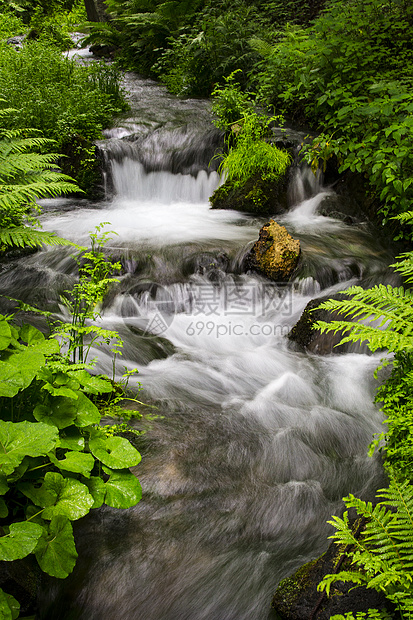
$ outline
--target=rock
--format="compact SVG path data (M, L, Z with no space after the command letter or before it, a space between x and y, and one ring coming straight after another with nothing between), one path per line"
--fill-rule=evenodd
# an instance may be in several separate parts
M275 182L262 179L260 175L255 175L249 179L246 183L240 186L236 186L233 181L227 181L215 190L210 199L211 206L215 209L234 209L239 211L261 215L277 214L285 212L288 207L287 191L288 181L288 173Z
M18 35L11 37L10 36L7 40L7 45L9 45L17 49L21 49L23 45L24 42L28 36L27 34L21 34L23 35Z
M325 575L350 568L350 561L345 548L332 543L325 554L301 567L291 576L280 582L273 599L272 606L276 611L278 618L285 620L328 620L333 614L344 614L348 612L366 612L369 608L381 609L385 608L390 609L390 603L385 597L374 590L363 587L354 587L354 584L339 582L333 585L331 589L330 597L326 596L325 592L319 592L316 587ZM353 522L353 531L358 535L362 526L360 518Z
M311 300L305 308L300 318L288 335L288 339L296 344L299 349L308 351L315 354L324 355L335 353L341 353L345 351L345 346L336 346L340 341L343 335L341 331L336 333L322 333L318 330L313 329L314 324L319 320L326 321L339 318L338 314L321 309L312 312L312 310L328 299L342 299L343 295L334 295Z
M23 616L34 614L37 608L37 594L42 574L42 572L34 556L30 555L22 559L9 562L4 561L0 562L0 586L6 593L13 595L20 604L20 611Z
M252 269L274 281L284 282L289 280L297 266L301 250L299 241L292 238L285 228L276 223L274 220L271 220L261 228L258 241L256 241L247 257L246 264L247 269Z

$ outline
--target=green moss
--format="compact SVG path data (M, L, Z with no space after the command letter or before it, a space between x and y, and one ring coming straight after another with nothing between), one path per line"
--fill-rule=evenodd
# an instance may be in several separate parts
M316 565L323 556L307 563L302 566L292 575L282 580L278 586L275 597L280 601L282 601L284 607L288 609L292 606L297 599L302 596L302 591L312 584L311 574Z
M211 208L228 209L235 209L243 212L252 213L258 215L266 215L285 212L287 205L287 180L283 177L276 181L267 179L263 179L260 175L255 175L242 184L236 183L232 180L228 180L215 191L210 199Z

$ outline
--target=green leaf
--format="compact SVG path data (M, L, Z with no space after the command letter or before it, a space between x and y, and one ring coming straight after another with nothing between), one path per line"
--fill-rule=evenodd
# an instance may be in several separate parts
M20 609L20 605L16 599L11 595L6 593L0 588L0 620L16 620L19 616Z
M31 522L25 521L11 524L7 535L0 537L0 560L5 561L12 561L23 558L30 554L35 548L39 539L42 535L43 529L40 525Z
M77 402L77 414L75 424L80 427L88 426L93 424L97 424L100 422L101 416L97 408L90 400L86 395L80 392Z
M36 344L45 340L44 335L38 329L33 326L28 324L24 324L20 330L20 338L29 345Z
M98 394L103 393L108 393L112 392L113 388L111 382L107 379L100 378L92 376L85 370L81 370L79 371L75 371L67 373L75 379L82 385L86 392L98 395Z
M12 339L12 335L11 331L10 326L6 320L2 317L0 319L0 350L2 350L6 349L9 345Z
M33 457L44 456L54 448L58 439L58 432L56 428L40 423L31 423L26 421L17 423L0 421L0 472L7 476L11 474L19 465L23 460L25 456L29 456Z
M94 503L91 508L99 508L103 504L105 500L106 490L106 485L103 480L99 477L94 476L89 479L85 483L88 488L90 493L94 499Z
M4 495L9 489L9 485L8 487L7 481L5 476L0 474L0 495Z
M50 454L49 455L50 460L58 467L62 470L81 474L87 478L90 478L90 473L93 468L95 461L94 457L89 453L74 451L72 452L67 452L64 459L59 460Z
M47 472L44 477L44 481L41 487L37 488L33 485L29 483L22 483L18 485L19 490L27 496L36 505L46 509L42 513L43 519L51 519L55 516L61 515L73 520L79 519L87 514L94 502L92 496L90 495L87 487L76 479L64 478L60 473Z
M107 468L103 468L105 472L110 476L109 480L105 483L106 489L105 503L115 508L128 508L136 505L142 497L142 489L138 479L128 470L118 471L112 471Z
M72 572L78 556L75 545L72 526L68 518L64 516L59 515L52 518L51 522L48 528L48 532L43 531L43 534L38 543L35 552L36 558L42 570L53 577L61 578L65 578Z
M123 438L114 436L114 437L90 439L89 447L93 455L105 465L114 469L123 469L137 465L141 459L140 453L131 445L129 441Z
M52 356L50 355L56 354L60 352L60 344L56 338L52 337L46 340L36 342L35 347L33 346L37 352L41 353L47 356Z
M18 368L13 365L3 361L0 361L0 396L7 397L12 397L16 395L20 390L24 388L25 383L23 378Z
M45 405L41 404L36 406L33 412L35 419L46 424L62 429L72 425L77 415L78 409L76 400L62 396L58 396L50 398Z
M8 508L6 503L4 499L2 498L0 498L0 518L4 518L8 516Z
M30 385L40 369L45 363L45 358L43 354L25 347L25 350L14 353L7 357L7 363L13 365L19 372L22 378L23 384L21 389L24 389Z
M85 440L76 427L72 426L70 427L66 427L60 434L60 440L59 447L71 450L72 451L82 451L85 446Z

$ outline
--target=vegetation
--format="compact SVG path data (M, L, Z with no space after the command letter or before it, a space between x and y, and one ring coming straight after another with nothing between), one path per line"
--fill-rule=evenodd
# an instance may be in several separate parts
M332 538L340 545L350 546L351 550L350 555L351 569L324 576L318 588L329 593L333 584L341 581L350 582L383 592L403 618L409 618L413 609L413 586L412 581L413 555L411 549L413 538L413 489L409 482L400 483L392 478L389 488L378 490L378 497L382 499L373 508L371 501L367 503L351 495L344 499L347 508L355 508L360 516L365 519L366 525L360 537L356 536L352 530L347 512L340 518L336 516L329 522L337 529ZM366 617L372 619L380 616L378 610L370 610Z
M176 94L207 96L233 72L239 70L238 79L243 89L257 92L257 102L316 128L320 134L305 149L305 157L314 169L332 159L340 172L357 172L365 177L367 189L379 212L379 219L389 227L393 216L409 209L413 198L412 113L413 108L412 77L413 5L405 0L334 0L314 2L299 0L264 2L192 0L180 2L109 0L107 4L112 21L92 27L89 40L112 44L124 66L135 68L147 75L157 76ZM410 233L399 227L395 235L408 237Z
M0 560L13 562L34 553L41 570L57 578L65 578L73 569L77 556L71 523L104 503L116 508L125 508L135 505L141 498L140 484L129 468L140 463L140 454L129 442L101 424L102 414L121 415L119 403L126 392L107 378L92 376L93 363L86 363L91 346L116 342L113 354L118 354L122 343L117 333L85 324L98 316L99 303L113 279L108 276L117 266L107 262L100 247L108 237L99 230L92 237L92 249L78 256L80 281L66 297L71 319L70 325L58 325L54 335L48 338L32 325L19 325L12 316L0 316L0 441L2 448L0 456ZM2 130L0 137L0 237L3 244L23 247L68 242L53 235L31 228L36 197L57 195L75 189L73 180L56 170L56 154L36 152L51 143L34 130ZM0 590L0 617L11 620L19 616L19 603L10 595ZM3 121L15 110L3 109L0 114ZM108 405L99 408L95 405L103 399ZM34 309L22 304L25 311Z
M291 161L289 154L285 151L280 150L269 142L271 135L270 127L273 122L278 119L255 112L252 108L248 96L242 93L238 84L234 82L235 73L229 76L225 87L215 89L213 93L213 110L217 115L216 126L227 130L227 153L217 156L222 158L219 169L235 187L243 185L254 175L260 175L262 179L275 181L284 175Z
M65 172L76 178L82 189L90 191L96 173L93 141L101 137L101 130L110 124L114 115L126 108L120 86L120 72L114 67L99 63L93 63L87 67L79 65L75 60L64 57L58 49L48 43L29 41L20 51L5 45L0 50L0 92L10 107L16 108L14 114L7 119L7 129L22 129L30 127L40 130L46 138L54 140L59 151L70 157L60 161Z

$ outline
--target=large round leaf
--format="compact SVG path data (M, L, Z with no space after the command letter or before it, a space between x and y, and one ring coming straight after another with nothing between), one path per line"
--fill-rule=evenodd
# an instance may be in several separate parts
M20 338L29 345L33 345L45 340L44 334L32 325L28 324L24 324L20 330Z
M35 419L49 425L55 426L60 429L66 428L72 424L76 418L78 409L76 400L64 396L50 397L46 405L40 404L35 407L33 414Z
M141 459L140 453L131 445L129 441L124 438L118 437L110 437L106 438L99 437L90 440L89 447L94 456L105 465L114 469L123 469L137 465Z
M63 516L56 516L52 520L48 528L48 532L44 532L37 545L35 553L37 561L43 571L52 576L59 578L66 578L72 571L75 565L78 555L76 551L72 526L69 520Z
M61 515L73 520L79 519L88 513L94 502L93 498L90 494L87 487L76 479L65 478L59 473L48 472L45 476L44 481L41 487L37 488L28 483L22 483L18 485L19 490L25 494L35 505L46 509L42 513L43 519L52 519L54 516Z
M16 599L11 595L6 593L0 589L0 616L1 620L15 620L19 617L20 605Z
M6 349L9 345L12 339L12 335L9 323L1 316L0 319L0 350L2 350Z
M115 508L128 508L136 505L142 497L142 489L138 479L128 470L118 471L112 471L106 468L104 468L105 473L109 474L110 477L106 484L106 491L105 502L106 504Z
M86 477L90 477L90 473L93 468L96 459L89 453L74 451L71 452L66 452L63 460L59 460L51 455L49 455L50 460L61 470L68 471L81 474Z
M92 508L99 508L104 503L106 494L106 485L101 478L96 476L92 476L89 480L85 481L86 486L88 487L89 491L92 496L94 500L94 505L93 503Z
M22 351L18 351L12 354L7 357L7 363L13 365L19 372L22 378L23 384L23 389L29 386L37 374L40 369L45 363L45 358L43 354L31 349L27 348Z
M25 521L11 524L7 535L0 537L0 560L7 561L12 561L23 558L30 554L35 548L39 539L43 532L43 528L39 525L32 522Z
M14 365L4 361L0 361L0 396L10 398L14 396L25 387L25 381L19 369Z
M83 427L88 426L94 424L99 424L101 416L97 408L84 393L79 392L78 400L76 401L77 405L77 415L75 423L77 427Z
M26 456L30 456L34 457L43 456L54 448L58 439L58 430L54 427L49 426L41 423L33 423L25 421L17 423L0 421L0 473L6 475L10 475Z

